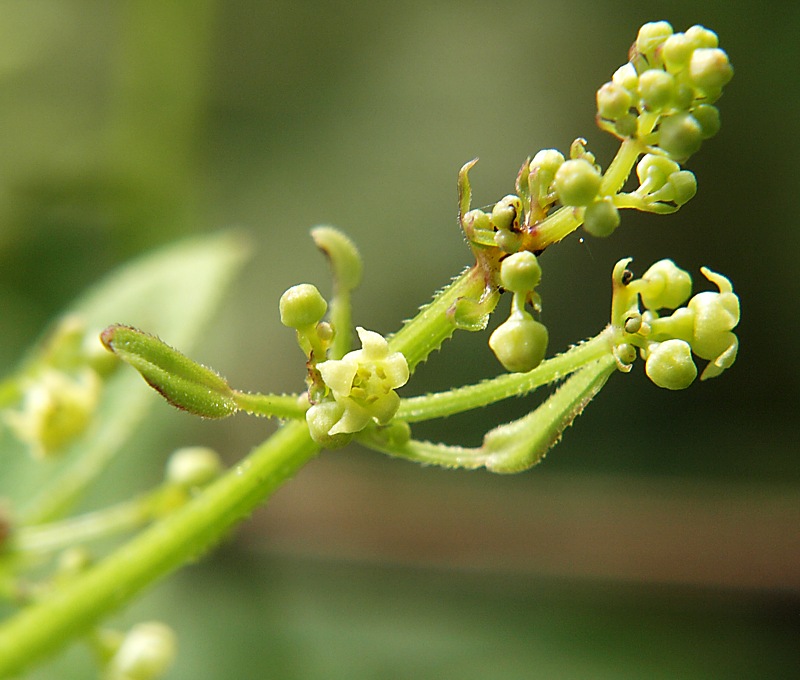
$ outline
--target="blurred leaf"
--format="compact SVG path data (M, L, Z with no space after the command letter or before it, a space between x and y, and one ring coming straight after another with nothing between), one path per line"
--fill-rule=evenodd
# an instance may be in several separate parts
M219 305L225 289L245 258L247 248L240 233L224 233L192 239L160 250L116 271L78 300L66 313L78 314L84 321L90 336L98 337L103 328L115 322L131 323L160 335L183 349L190 348ZM74 443L58 462L45 464L31 460L21 445L13 441L7 432L0 433L0 462L3 472L0 482L0 495L8 497L26 521L37 522L58 516L74 502L83 489L97 477L142 421L155 398L136 372L121 367L107 382L95 423L81 439Z

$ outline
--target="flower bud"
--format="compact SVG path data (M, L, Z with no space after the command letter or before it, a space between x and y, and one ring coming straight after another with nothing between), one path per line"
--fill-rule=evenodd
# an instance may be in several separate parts
M609 120L616 120L627 114L633 103L633 99L629 91L622 86L617 84L612 81L606 83L599 88L596 94L597 110L600 117Z
M306 328L320 322L327 310L327 303L315 286L311 284L298 284L285 291L281 297L279 304L281 323L288 327L297 329Z
M490 216L480 209L473 209L464 214L463 218L462 218L466 228L470 228L473 230L484 230L489 231L492 227Z
M624 88L630 92L636 91L638 84L638 77L639 77L633 64L629 62L618 68L612 76L612 82Z
M101 381L94 370L86 368L73 375L57 369L47 368L34 377L24 380L22 384L23 401L20 411L9 411L5 413L5 421L18 439L29 446L32 453L38 457L47 457L58 453L83 433L90 423L98 404L101 390Z
M110 661L106 677L110 680L154 680L162 676L173 663L176 653L176 639L173 630L161 622L146 622L134 626L125 636L119 648Z
M678 164L666 157L653 154L645 154L637 165L636 171L640 184L641 190L646 193L652 193L662 188L667 182L670 175L680 170L680 166Z
M655 52L673 33L673 28L667 21L660 21L658 22L650 22L643 25L639 30L636 42L636 48L638 52L650 58Z
M336 283L349 291L354 290L361 282L363 266L359 252L352 240L336 228L328 226L319 226L311 229L311 235L316 245L326 256L330 261ZM319 318L326 313L323 311Z
M638 92L642 103L648 111L659 111L667 107L672 100L675 92L675 84L674 77L668 72L658 69L651 69L641 74L639 79Z
M686 37L691 42L695 49L700 48L714 48L718 47L718 37L716 33L700 25L694 25L685 32Z
M522 211L522 201L517 195L507 195L495 204L492 210L491 221L500 231L518 231L519 227L520 218Z
M525 294L533 290L539 283L541 279L541 268L535 255L527 250L507 256L502 262L500 271L501 283L505 289L515 293Z
M671 174L668 178L668 184L671 190L671 195L670 200L678 206L684 205L696 195L697 189L696 179L693 173L687 170L682 170Z
M583 229L588 233L596 237L608 237L619 225L621 220L618 208L615 206L610 198L606 197L591 204L585 209L584 216Z
M538 181L541 186L546 189L553 181L557 171L562 166L565 161L564 155L554 149L543 149L536 153L530 163L530 172L536 172Z
M343 447L351 441L354 435L350 433L339 432L334 434L329 433L344 415L345 407L334 401L328 401L312 405L306 413L306 419L311 438L318 444L328 449L335 449Z
M692 114L700 126L702 139L708 139L714 136L719 132L721 125L719 110L714 105L703 104L696 107L692 110Z
M489 338L489 345L495 355L505 369L511 372L528 372L540 364L544 357L548 341L548 332L545 326L534 319L526 312L514 312L505 322L496 328Z
M692 281L689 273L677 267L671 259L662 259L651 266L642 276L640 284L640 296L645 307L651 310L666 309L677 309L689 298L692 288Z
M700 357L711 361L703 374L702 378L714 377L734 363L738 347L738 340L732 330L738 325L740 318L740 308L738 296L733 293L732 286L727 278L704 267L700 269L706 277L718 286L719 292L703 292L696 295L689 301L688 307L694 314L694 336L691 342L693 351Z
M667 69L671 73L675 74L685 69L688 65L689 61L696 46L691 38L683 33L677 33L667 38L662 47L662 58Z
M555 174L554 182L556 191L562 204L566 206L586 206L593 202L599 190L602 180L599 170L584 158L565 161Z
M690 81L701 91L714 93L722 89L731 79L733 75L733 69L729 62L727 54L723 50L716 48L700 48L693 52L689 65L688 73Z
M101 340L107 348L138 371L146 381L173 405L201 417L218 418L229 416L238 410L233 391L224 378L211 369L193 361L156 337L128 326L114 325L101 332Z
M172 453L167 463L166 478L169 482L185 488L193 488L205 486L219 476L222 469L222 465L219 455L210 447L186 447L178 449Z
M654 343L648 351L645 368L647 376L659 387L672 390L685 389L693 382L697 375L697 369L692 359L690 345L682 340L673 339L658 343Z
M683 161L699 150L703 137L702 130L697 120L687 112L679 112L664 119L660 125L658 142L658 146L672 158L677 161Z

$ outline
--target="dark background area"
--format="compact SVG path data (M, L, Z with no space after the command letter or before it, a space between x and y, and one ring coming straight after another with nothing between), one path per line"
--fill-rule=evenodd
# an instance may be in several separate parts
M281 291L304 280L330 291L325 265L308 236L310 226L327 222L348 232L363 251L366 279L354 298L356 323L387 334L470 261L456 223L456 175L463 162L481 157L471 175L475 205L489 204L510 191L521 161L543 147L567 148L580 135L606 166L617 143L594 126L594 92L622 63L641 23L666 18L680 31L697 22L717 31L737 73L720 102L723 128L690 162L700 193L674 217L624 213L622 227L607 240L573 237L544 253L542 293L553 353L601 330L608 318L611 267L629 255L638 271L668 256L700 280L701 264L730 276L741 299L740 355L723 377L674 394L658 389L644 377L641 365L613 379L541 466L517 478L424 469L353 448L321 455L214 555L159 586L117 620L163 619L177 630L182 651L170 677L379 678L705 678L790 677L800 661L800 466L797 429L798 365L790 356L798 329L797 134L800 7L767 8L749 2L670 2L668 11L617 2L212 2L18 0L0 2L0 367L8 373L49 320L90 284L129 258L184 236L238 226L250 233L255 255L194 355L246 390L293 391L302 388L302 356L276 313ZM269 433L271 425L241 416L222 423L200 422L158 403L142 435L108 479L116 498L146 488L173 447L208 442L234 462ZM465 383L498 372L483 335L463 334L421 368L408 394ZM530 410L534 396L414 430L427 437L474 444L488 427ZM88 654L78 647L60 661L60 677L85 677Z

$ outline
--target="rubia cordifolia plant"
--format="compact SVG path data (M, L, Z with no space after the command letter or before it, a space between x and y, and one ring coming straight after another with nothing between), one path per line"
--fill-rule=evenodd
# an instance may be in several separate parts
M280 321L295 331L305 364L305 391L289 395L247 393L232 388L224 378L151 335L128 325L110 325L101 334L102 344L177 407L206 418L222 418L240 411L282 420L277 432L227 473L209 449L182 449L171 456L164 484L144 496L83 516L62 518L64 508L51 505L18 523L10 512L3 528L2 585L6 596L27 605L0 628L0 674L8 675L77 635L88 636L108 678L154 678L167 666L175 641L162 624L142 624L123 636L97 627L102 617L159 577L207 549L322 448L338 448L354 440L371 449L427 464L511 473L535 466L615 372L629 372L637 357L644 359L646 375L659 387L686 389L697 377L696 357L706 362L700 379L716 377L735 362L740 304L728 279L704 267L701 271L712 289L692 295L692 277L667 258L655 263L637 277L626 257L613 268L610 323L594 337L547 359L548 330L540 321L540 253L578 229L602 238L616 231L623 208L663 214L675 212L696 194L695 176L681 166L721 127L716 101L734 73L715 33L698 25L677 34L666 21L643 25L624 65L597 92L597 124L621 140L619 151L604 171L580 137L565 155L549 148L523 162L513 191L488 210L472 209L469 173L476 161L467 162L458 175L459 219L475 261L389 338L357 326L359 348L353 350L350 293L360 283L362 263L354 243L333 227L312 229L313 240L329 259L335 286L329 302L309 283L289 287L280 300ZM91 426L114 358L87 349L85 328L71 317L40 352L1 387L7 426L40 457L52 456ZM505 292L511 297L509 317L489 335L488 345L506 371L495 378L438 393L403 397L397 391L412 382L415 369L457 330L483 331ZM517 420L490 429L477 449L419 440L413 437L413 423L463 412L530 392L558 380L562 384L537 408ZM153 523L98 563L74 545ZM27 573L60 553L51 575L33 587ZM634 169L639 186L631 192L622 191Z

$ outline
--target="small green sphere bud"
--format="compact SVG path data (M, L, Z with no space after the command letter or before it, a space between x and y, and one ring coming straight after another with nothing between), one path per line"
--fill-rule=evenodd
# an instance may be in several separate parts
M658 146L676 161L683 161L699 150L703 137L701 126L693 116L686 112L680 112L664 119L660 126Z
M331 435L330 431L339 421L344 413L344 406L334 401L313 404L306 413L306 421L308 425L311 438L318 444L329 449L335 449L343 447L351 441L355 434L341 432Z
M657 386L671 390L685 389L693 382L697 375L697 369L693 361L689 344L683 340L673 339L655 345L648 353L645 369L648 376Z
M530 163L529 167L531 173L536 172L539 184L546 189L552 183L556 173L565 161L564 155L554 149L543 149L536 153Z
M297 329L309 327L319 322L327 312L327 303L315 286L311 284L298 284L285 291L280 300L279 306L282 325Z
M729 62L727 54L719 48L700 48L693 52L689 65L688 74L691 81L699 90L706 92L716 92L722 89L731 79L733 75L733 69Z
M110 680L155 680L165 673L174 660L176 652L176 642L175 635L171 628L159 622L146 622L134 626L127 634L109 664L106 677Z
M515 195L507 195L497 202L493 208L491 216L491 222L500 230L508 231L511 230L516 231L519 227L519 221L522 210L522 203L520 198Z
M653 55L657 49L673 34L673 28L667 21L660 21L658 22L650 22L643 25L639 30L636 42L636 48L640 53L649 57Z
M507 231L497 231L494 235L494 240L497 247L507 253L513 253L518 252L522 244L522 234L517 232Z
M662 259L651 266L642 277L640 294L644 305L647 309L654 310L665 308L676 309L686 302L691 294L692 286L692 281L689 273L677 267L671 259Z
M657 69L652 69L642 73L639 79L638 91L643 105L649 111L659 111L667 107L671 102L675 93L675 84L674 77L668 72Z
M489 340L489 345L495 355L505 369L511 372L527 372L539 365L543 359L546 351L548 340L548 333L546 327L535 320L527 313L514 313L493 332Z
M676 33L668 38L664 43L662 47L662 58L668 71L674 74L683 70L687 67L693 52L696 46L690 37L683 33Z
M694 48L714 48L718 47L718 37L716 33L700 25L694 25L685 32L687 39L690 40Z
M502 286L511 292L525 294L533 290L539 283L541 279L541 268L535 255L527 250L507 256L501 263L500 275Z
M719 110L715 106L704 104L694 108L692 114L700 126L701 130L702 139L708 139L714 136L719 132L721 125Z
M596 95L597 111L601 118L609 120L616 120L629 113L629 110L633 103L633 98L628 90L612 81L606 83L599 88Z
M169 482L185 488L193 488L205 486L219 476L222 469L222 465L219 455L210 447L186 447L178 449L172 453L167 463L166 478Z
M556 191L562 204L566 206L587 206L593 202L601 185L601 176L596 167L584 159L566 160L557 171L554 180Z
M695 176L691 171L683 170L671 174L668 179L668 183L672 191L672 200L676 205L681 206L685 204L695 196L697 191L697 185Z
M646 185L646 189L650 193L661 188L667 183L669 176L680 170L680 166L675 162L666 157L653 154L645 154L637 165L636 172L641 185Z
M612 76L612 82L624 88L630 92L635 92L638 86L638 75L633 64L629 62L618 68Z
M584 218L583 229L588 233L596 237L606 237L611 235L619 225L621 220L619 211L610 198L604 198L589 205L584 212Z
M478 209L474 209L467 212L463 217L464 224L475 230L484 230L488 231L492 228L490 216L483 211Z

